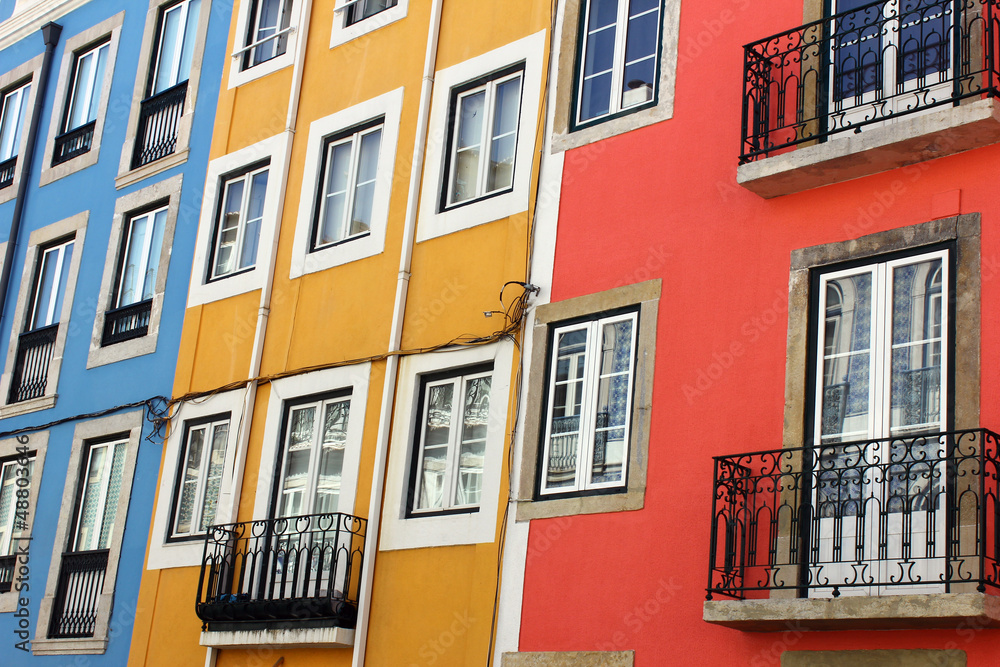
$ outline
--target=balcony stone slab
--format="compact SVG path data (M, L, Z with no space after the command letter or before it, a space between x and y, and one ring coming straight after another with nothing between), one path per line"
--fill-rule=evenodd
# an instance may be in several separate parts
M707 622L749 632L779 632L803 630L821 630L944 629L961 627L975 629L1000 627L1000 597L981 593L945 593L937 594L896 595L878 597L860 596L842 596L838 598L812 598L737 600L717 600L704 602L703 619Z
M737 182L745 188L767 199L854 179L1000 142L1000 102L992 97L969 103L902 117L896 120L863 128L860 132L835 135L827 141L738 166Z
M297 648L305 646L316 648L351 648L354 644L355 629L335 627L316 627L312 628L290 627L278 627L274 628L243 630L203 631L200 636L199 645L217 648L263 648L282 649Z

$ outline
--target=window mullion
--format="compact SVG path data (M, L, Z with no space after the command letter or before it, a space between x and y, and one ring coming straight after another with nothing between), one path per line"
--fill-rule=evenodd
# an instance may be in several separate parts
M584 380L581 401L580 428L580 445L578 449L577 470L577 490L585 490L590 488L589 470L593 455L593 449L595 429L595 419L597 395L599 364L597 360L599 356L601 343L599 334L601 325L601 319L588 323L587 332L587 339L583 374Z
M622 107L622 96L627 36L629 25L629 0L619 0L619 13L617 22L611 87L610 96L609 114L617 113Z
M891 399L889 395L892 386L887 374L891 373L891 363L886 362L891 359L892 345L891 330L893 302L891 293L893 271L884 264L874 266L872 296L871 371L871 387L872 399L869 437L877 438L890 436L891 410Z
M57 298L62 277L64 252L66 246L62 244L59 248L55 249L56 257L55 271L51 288L51 297L48 303L44 327L51 324L55 321L55 310Z
M442 509L448 509L456 505L455 501L456 483L458 472L458 450L461 444L461 430L464 412L464 401L463 378L459 377L452 380L453 392L451 423L446 459Z
M243 241L248 220L252 183L252 176L254 172L250 172L243 176L244 185L240 204L239 215L237 223L237 236L233 253L234 261L234 265L231 273L239 272L242 264Z
M480 197L488 192L487 180L492 149L492 129L496 111L495 106L497 81L489 81L485 87L484 106L484 119L480 141L479 175L477 185L476 197Z

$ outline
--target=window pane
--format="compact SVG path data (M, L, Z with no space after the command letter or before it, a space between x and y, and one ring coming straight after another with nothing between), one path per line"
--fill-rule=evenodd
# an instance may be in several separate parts
M488 175L487 192L508 188L512 185L517 133L518 114L519 110L521 79L517 78L497 85L490 161Z
M581 121L601 116L609 113L612 81L612 74L608 72L584 81L580 104L580 117Z
M252 41L267 40L253 50L253 65L259 64L285 53L287 44L287 34L277 37L273 37L277 32L288 27L290 18L290 6L290 2L283 0L259 0L259 5L257 29Z
M56 295L54 294L58 268L58 247L44 251L38 280L35 312L29 329L35 329L50 324L49 313L52 308L52 300Z
M243 178L227 183L226 188L222 216L219 227L219 234L215 265L215 275L224 275L232 272L235 267L235 261L234 252L239 232L240 214L245 183Z
M96 446L90 448L90 458L82 489L83 495L79 516L76 538L74 542L74 551L85 551L98 548L98 539L100 528L98 513L100 507L103 475L110 446Z
M17 155L19 148L22 127L27 109L27 103L31 86L29 84L7 94L4 100L2 112L2 119L0 119L0 161L7 160Z
M832 304L826 308L827 325L823 366L822 427L821 434L824 444L867 437L869 420L869 389L871 358L872 312L871 305L872 273L866 272L828 281L827 285L833 287L843 301Z
M362 136L360 146L360 154L356 177L357 183L349 233L351 235L359 234L370 230L378 164L378 158L381 140L381 129Z
M553 390L549 448L545 484L546 488L557 488L575 485L580 431L580 416L582 405L587 337L587 330L577 330L558 334L556 344L556 376Z
M126 256L122 270L122 283L118 307L132 304L141 300L142 278L143 251L146 241L147 229L150 219L150 215L143 215L132 219L127 242Z
M14 508L16 472L17 464L15 460L3 464L0 470L0 555L7 555L14 552L15 543L11 540L15 515Z
M458 123L454 172L452 187L452 202L459 202L477 196L479 161L482 136L485 96L485 90L461 98L459 102Z
M337 511L341 484L344 453L346 446L350 401L340 401L326 405L324 416L323 438L321 449L315 503L312 513L328 513Z
M462 434L462 440L459 456L459 471L454 501L454 505L474 505L480 502L487 430L489 419L489 406L491 383L491 377L467 379L465 386L465 405Z
M319 237L316 245L323 245L341 240L344 236L344 221L347 198L347 192L353 141L349 141L331 146L328 156L326 183Z
M618 0L591 0L589 8L589 12L588 30L592 31L598 28L610 25L616 22L619 9Z
M143 280L143 287L141 295L141 300L147 300L152 298L155 287L161 253L167 214L167 209L165 208L153 213L153 226L152 237L150 241L148 255L146 259L146 268Z
M114 447L112 465L106 496L99 541L96 548L101 549L108 548L114 527L123 476L126 447L124 443L117 443Z
M621 481L626 445L626 431L624 427L628 422L629 402L631 391L631 372L633 356L632 343L633 321L628 320L606 324L603 328L599 375L597 390L597 406L591 476L591 482L598 483Z
M228 422L214 426L211 449L209 453L207 476L205 483L204 497L200 525L200 531L206 531L215 521L219 495L221 487L225 457L225 452L228 435Z
M187 454L185 460L177 511L177 517L175 530L176 534L187 534L191 532L199 478L200 478L206 427L189 430Z
M177 51L179 47L181 24L186 5L180 4L170 8L163 13L160 45L160 50L157 57L154 84L152 92L154 94L161 92L177 83L176 73L174 69L174 63L177 56Z
M239 269L255 266L258 243L267 183L268 170L252 175L250 196L248 204L247 221L240 256Z
M180 61L175 83L174 84L189 80L200 10L200 0L191 0L188 4L188 11L183 40L181 47Z
M67 131L82 126L88 122L89 100L90 83L95 65L96 55L93 51L82 55L77 58L76 71L72 92L72 101L65 129Z
M289 429L287 440L285 471L282 487L282 495L278 515L284 517L304 514L309 510L304 507L305 494L308 486L308 478L311 450L314 438L316 409L314 405L308 407L292 409L289 420Z
M417 509L439 508L443 506L446 469L453 408L454 383L427 387L427 405L424 438L423 459L420 466L421 478Z

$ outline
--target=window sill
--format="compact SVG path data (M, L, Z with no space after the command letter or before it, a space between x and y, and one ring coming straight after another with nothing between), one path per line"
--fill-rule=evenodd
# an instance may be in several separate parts
M189 149L184 149L138 168L119 174L115 180L115 188L120 190L144 179L170 169L187 161L189 153Z
M990 98L963 105L903 118L891 124L876 127L739 166L737 172L738 183L755 194L767 199L841 182L1000 142L1000 100Z
M501 667L632 667L634 663L634 651L603 651L559 652L551 651L549 652L528 652L506 653L502 654Z
M85 639L31 639L32 654L37 655L68 655L105 654L108 643L107 639L83 638Z
M4 419L36 411L54 407L57 399L57 394L53 394L31 399L8 405L0 406L0 419Z
M200 636L199 645L216 648L241 648L245 649L262 648L297 648L305 646L317 648L353 648L355 630L338 627L304 628L278 628L273 629L222 631L203 631Z
M704 603L703 621L748 632L763 632L786 631L790 626L810 630L843 630L864 629L868 630L949 628L964 627L1000 627L1000 597L981 593L940 593L942 594L897 595L874 597L859 596L816 599L792 598L784 599L734 600L708 601Z
M622 493L550 499L520 500L517 504L516 521L521 522L529 520L579 515L641 510L644 504L644 488L633 488Z

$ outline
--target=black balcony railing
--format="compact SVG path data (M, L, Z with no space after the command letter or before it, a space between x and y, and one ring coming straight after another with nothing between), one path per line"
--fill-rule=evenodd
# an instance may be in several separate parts
M1000 65L996 59L1000 50L1000 0L926 0L888 5L886 0L877 0L861 7L827 17L745 46L741 164L777 153L806 142L821 141L841 132L860 132L865 126L923 110L957 104L961 100L999 95Z
M93 637L98 614L99 602L103 590L108 561L108 549L91 551L63 553L61 561L59 577L48 632L49 638L80 638Z
M241 623L282 622L309 620L352 629L356 621L358 593L364 548L366 520L346 514L331 513L213 526L207 533L198 589L196 611L207 629Z
M787 589L801 596L837 596L850 589L865 594L953 591L957 583L980 591L1000 589L1000 462L997 433L978 429L740 454L715 458L715 469L708 594L744 599L768 597L769 591Z
M178 121L182 114L189 82L185 81L144 100L141 104L136 138L131 165L132 170L171 154L176 150Z
M88 152L91 148L97 121L92 121L86 124L55 137L52 165L56 165Z
M6 593L11 591L13 582L16 563L16 555L10 555L6 556L0 556L0 593Z
M14 403L44 396L47 384L50 363L58 331L58 323L21 334L18 341L18 348L12 375L8 403Z
M106 312L102 340L102 347L144 336L148 333L152 304L152 300L145 300L140 302L112 310Z
M13 184L15 171L17 162L17 155L0 163L0 189L5 188Z

